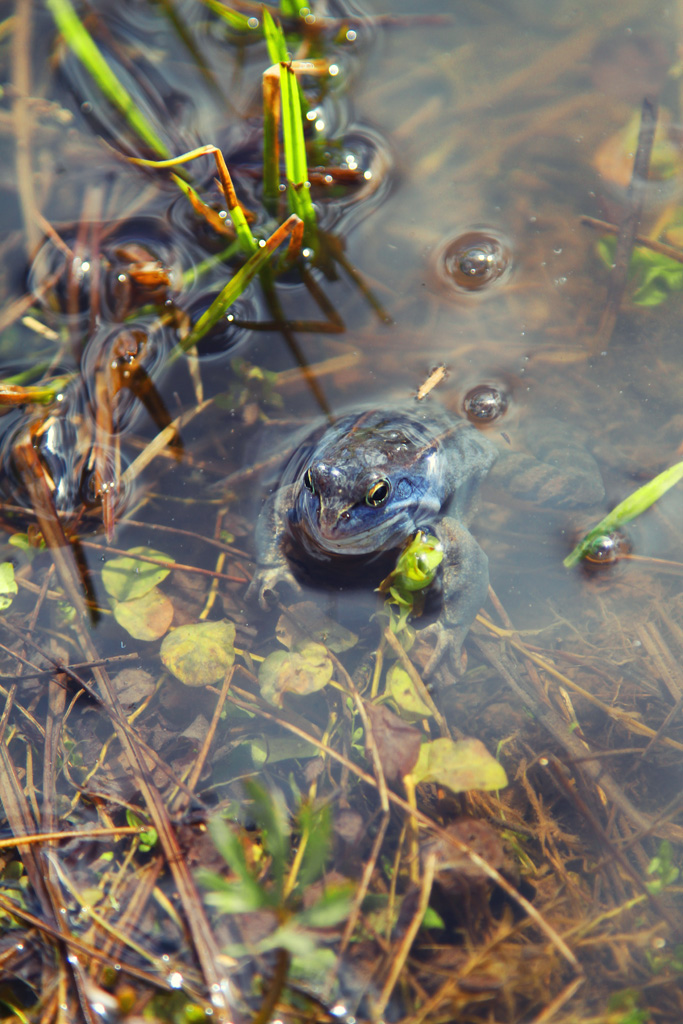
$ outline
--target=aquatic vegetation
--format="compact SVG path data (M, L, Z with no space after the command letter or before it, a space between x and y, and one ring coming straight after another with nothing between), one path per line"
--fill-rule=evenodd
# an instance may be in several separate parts
M683 478L683 462L679 462L665 470L619 503L616 507L585 535L578 545L566 557L563 564L568 568L575 566L581 559L589 554L595 543L644 513L669 490Z
M628 39L635 55L676 79L673 30L648 44L642 0L565 13L556 5L503 5L493 19L478 5L455 5L445 14L361 10L353 0L314 4L167 0L18 3L0 24L3 256L0 268L0 1019L11 1021L318 1021L484 1023L681 1021L680 635L681 631L679 491L657 500L680 474L680 218L674 177L648 188L639 226L628 194L636 148L640 176L656 103L643 130L636 70L599 44ZM563 510L531 509L507 489L484 488L473 528L489 555L493 589L466 638L461 676L432 682L420 627L438 618L443 554L436 539L420 532L397 559L356 564L330 589L326 564L312 580L295 565L302 593L261 610L248 599L259 505L307 421L361 405L391 408L414 397L462 416L521 463L532 449L528 427L553 420L553 457L590 435L611 501L650 479L598 526L579 550L599 566L620 559L620 572L562 573L560 563L573 523ZM593 170L603 139L628 116L632 134L619 140L623 185L608 193ZM632 87L628 100L586 92L606 60ZM602 255L620 266L614 288L578 218L619 241ZM655 139L653 175L678 167L676 128ZM659 502L628 540L613 532ZM594 330L607 306L609 331Z

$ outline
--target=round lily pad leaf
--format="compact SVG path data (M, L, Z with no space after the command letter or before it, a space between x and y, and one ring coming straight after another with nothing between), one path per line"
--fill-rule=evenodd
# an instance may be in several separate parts
M202 687L222 682L227 672L234 662L235 624L224 620L216 622L205 622L181 626L169 633L162 642L160 654L164 666L184 684L191 687Z
M440 738L421 745L417 762L411 773L415 782L436 782L448 787L455 793L474 789L487 790L495 790L507 786L507 776L501 764L493 758L482 742L471 737L457 742L447 738Z
M325 647L321 644L312 641L303 644L293 651L278 651L268 656L262 664L259 671L259 684L263 698L276 706L281 706L283 696L286 692L302 695L308 694L324 688L332 678L333 666Z
M432 715L431 711L420 695L408 672L398 664L393 664L387 673L386 686L387 694L391 696L401 713L403 718L410 721L415 721Z
M168 554L146 547L131 548L128 556L121 556L107 561L102 568L102 578L103 584L109 595L119 601L128 601L142 596L160 583L169 575L170 569L150 562L143 561L133 556L138 555L156 559L161 562L171 563L174 561Z
M116 620L134 639L146 641L157 640L167 632L173 619L174 609L170 599L155 587L142 596L131 600L115 603L113 611Z

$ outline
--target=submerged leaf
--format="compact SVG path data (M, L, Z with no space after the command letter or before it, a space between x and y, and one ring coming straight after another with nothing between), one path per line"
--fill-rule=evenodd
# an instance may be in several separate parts
M445 737L421 745L418 758L412 773L415 783L426 782L436 782L447 787L456 793L474 789L487 790L496 790L507 786L507 777L504 769L487 750L481 741L471 738L455 742Z
M170 573L170 568L135 558L134 555L140 555L166 563L173 563L174 559L164 553L148 547L136 547L129 550L128 556L121 556L107 561L102 568L102 581L107 593L118 601L127 601L143 596L164 580Z
M221 682L234 661L235 625L231 622L224 620L215 622L205 622L178 627L165 637L160 652L163 665L184 684L193 687L207 686Z
M13 563L9 562L0 563L0 610L4 610L10 606L14 597L18 592L18 586L15 580Z
M317 747L299 737L291 735L283 736L266 736L257 737L250 742L249 747L254 765L261 766L265 764L273 764L284 760L310 758L318 755L319 751Z
M297 644L312 639L324 644L327 649L338 654L354 647L358 641L357 635L336 622L324 613L314 601L302 601L289 607L287 613L280 616L276 628L276 636L283 645L291 649ZM305 625L305 631L298 626L299 621Z
M116 602L113 610L115 619L135 640L152 641L161 638L168 630L173 619L174 609L170 599L155 587L141 597L126 601Z
M303 695L315 692L325 687L333 676L333 666L326 649L322 644L311 641L301 645L290 651L277 651L268 656L262 664L259 671L259 684L263 698L276 706L281 706L283 695L287 693Z
M372 728L372 735L386 779L390 781L408 774L412 772L418 758L422 736L420 731L409 725L396 715L385 705L366 704L366 709ZM366 741L366 757L371 760L371 751Z
M386 686L386 692L394 701L406 719L410 721L430 717L432 713L428 705L424 702L408 672L398 664L393 664L387 673Z

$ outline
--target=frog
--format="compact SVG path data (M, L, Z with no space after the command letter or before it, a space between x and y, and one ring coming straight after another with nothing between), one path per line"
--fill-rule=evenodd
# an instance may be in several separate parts
M423 672L429 677L447 657L456 678L464 669L463 643L487 596L489 584L488 558L471 531L477 517L479 487L488 476L506 493L540 507L575 508L597 505L605 494L598 467L581 438L569 437L565 425L552 419L539 421L528 451L505 450L481 429L438 404L416 400L409 404L348 410L313 427L298 443L259 515L256 528L257 567L246 596L267 608L269 594L284 584L298 592L301 588L292 566L322 569L323 575L332 575L342 565L367 567L384 555L396 553L421 530L436 536L444 553L441 568L442 609L436 621L420 630L421 637L432 639L433 648Z

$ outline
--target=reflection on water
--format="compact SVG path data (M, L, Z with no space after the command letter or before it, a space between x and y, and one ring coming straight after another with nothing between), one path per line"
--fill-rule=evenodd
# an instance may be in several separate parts
M535 905L554 931L535 934L513 900L478 888L469 937L480 960L470 959L457 928L431 931L430 969L417 958L403 972L416 983L386 996L395 1019L428 1010L453 1018L532 1020L562 991L572 963L554 937L562 935L591 976L594 993L579 991L576 1018L604 1020L609 1007L678 1022L677 965L655 942L676 943L667 908L650 907L640 882L654 855L672 858L663 900L671 900L681 841L680 788L681 488L594 552L593 571L568 573L560 564L578 532L681 455L680 280L661 252L639 248L638 282L625 290L613 333L595 344L609 288L609 253L583 215L619 226L629 210L628 188L643 96L658 95L660 125L639 235L681 247L681 9L637 0L584 3L392 3L388 13L375 0L371 14L340 1L312 8L301 57L326 56L339 73L302 76L312 200L318 212L319 248L283 272L281 251L189 354L178 347L243 262L210 157L171 172L132 166L122 155L154 156L60 38L47 6L7 24L0 46L7 87L0 116L6 156L0 199L4 230L0 352L10 384L54 391L11 407L2 419L2 560L13 564L19 594L7 598L2 639L8 705L0 727L7 749L0 789L14 794L1 825L5 833L126 822L126 809L144 820L153 801L124 755L110 753L118 711L108 717L73 677L48 689L49 669L72 662L101 699L104 689L89 662L133 655L125 677L114 660L106 668L145 752L139 756L178 829L190 866L220 863L202 827L209 810L219 805L239 826L240 843L256 858L251 837L269 814L252 794L242 810L237 782L256 772L292 816L300 793L332 807L334 871L357 882L371 855L380 806L325 751L325 745L367 772L374 762L350 685L374 700L390 659L375 579L358 591L309 587L304 595L360 639L335 648L327 624L313 633L335 655L334 682L275 709L260 699L259 661L287 648L286 670L300 682L333 663L306 646L280 606L265 612L246 598L258 511L303 426L349 407L391 406L408 400L436 366L446 366L434 399L522 458L535 425L551 417L571 444L580 436L600 467L607 495L590 522L565 511L532 508L492 481L484 487L472 530L488 556L494 596L467 643L469 671L447 691L431 691L450 728L498 750L511 782L499 803L420 794L421 806L443 825L459 811L509 824L508 851L497 866L513 886L535 888ZM214 3L132 3L94 3L87 24L97 44L170 153L210 143L221 146L255 236L264 241L287 216L285 184L273 201L263 200L261 74L270 62L259 29L239 27ZM264 950L274 921L220 924L190 926L202 976L187 956L184 929L145 898L138 920L124 909L138 892L119 859L115 884L103 859L76 843L49 884L68 902L69 928L83 932L76 891L121 886L106 904L117 929L143 941L159 977L177 977L192 997L224 982L211 971L211 942ZM134 547L181 566L156 585L175 626L225 617L237 625L237 662L231 690L189 688L161 669L154 605L132 613L156 639L122 626L118 600L102 581L102 563ZM397 895L403 906L393 919L364 915L334 983L295 963L294 976L324 1001L367 1020L380 1005L387 976L379 947L407 933L425 868L411 842L388 831L371 896ZM35 517L36 488L15 448L19 438L34 452L45 503L63 512L76 585L100 606L85 641L72 612ZM1 866L8 891L18 878L47 923L54 909L35 864L13 852ZM146 893L189 898L177 876L162 882L154 852L136 847L130 854ZM0 954L34 994L40 989L39 956L6 945ZM324 747L318 757L300 755L273 710ZM350 845L334 832L342 814L359 814L366 830ZM562 759L564 777L533 759L546 749ZM422 710L409 724L437 737L440 726ZM294 877L279 916L300 913ZM477 984L439 988L445 975L474 978ZM112 938L107 956L138 962ZM238 2L236 12L258 22L260 7ZM501 936L515 913L522 921L517 939ZM299 19L289 14L284 27L293 39ZM281 969L263 953L267 977Z

